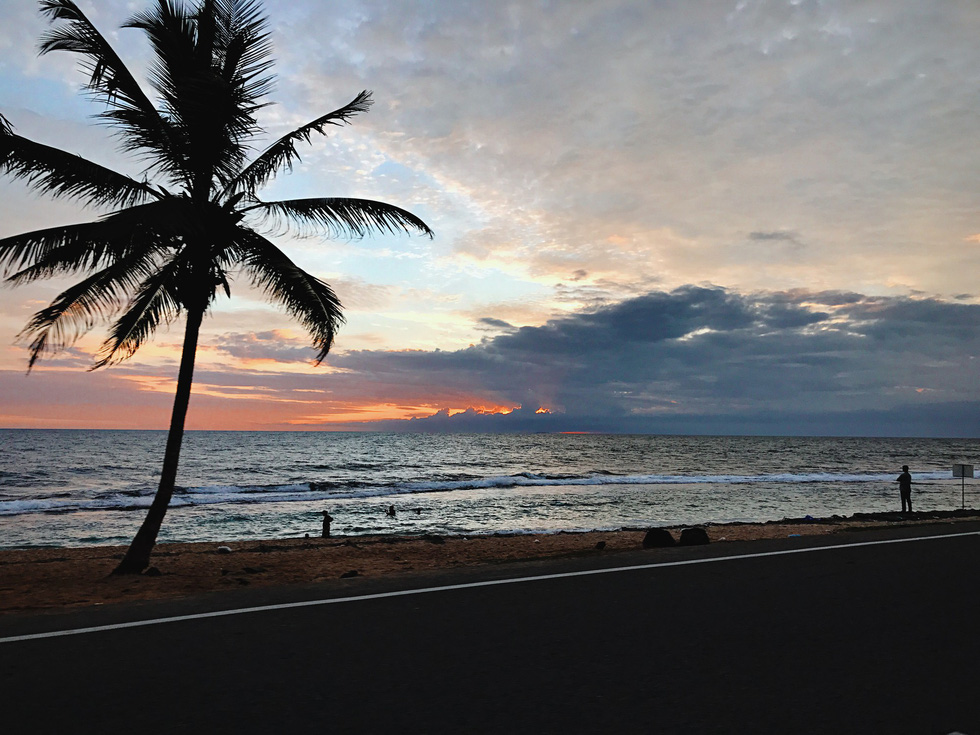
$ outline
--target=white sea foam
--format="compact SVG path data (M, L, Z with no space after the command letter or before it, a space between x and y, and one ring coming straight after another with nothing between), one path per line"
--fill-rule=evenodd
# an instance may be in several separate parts
M831 483L894 482L896 478L891 474L786 473L765 475L641 475L619 476L605 474L574 478L555 478L524 473L519 475L459 480L410 483L392 488L376 488L369 491L369 495L382 495L400 492L444 492L448 491L489 488L567 486L636 485L760 484L765 483L797 484L802 483ZM948 478L946 473L935 472L917 474L918 482Z
M640 486L781 484L790 485L821 483L894 483L892 474L785 473L762 475L620 475L599 474L582 477L552 477L530 473L516 475L369 486L352 486L323 489L315 483L297 483L269 486L250 486L219 485L180 489L173 497L170 507L228 504L249 504L363 499L472 490L517 488L632 485ZM0 516L28 514L140 509L149 507L153 496L111 493L101 497L82 499L24 499L0 501ZM917 473L916 478L919 483L947 479L949 474L940 472Z

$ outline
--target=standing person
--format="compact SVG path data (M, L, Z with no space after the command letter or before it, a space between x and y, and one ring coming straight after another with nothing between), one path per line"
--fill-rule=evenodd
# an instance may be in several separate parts
M902 507L902 512L912 512L911 491L912 478L909 472L909 468L906 464L902 466L903 473L897 479L900 491Z
M323 538L330 538L330 526L333 519L327 511L322 511L323 518L322 535Z

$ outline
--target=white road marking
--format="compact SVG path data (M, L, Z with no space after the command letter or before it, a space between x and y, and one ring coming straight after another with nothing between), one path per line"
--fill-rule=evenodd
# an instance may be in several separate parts
M347 597L322 599L209 612L121 623L0 638L0 644L48 638L52 638L164 624L184 621L324 605L338 604L476 588L596 575L742 560L785 555L827 551L861 547L914 542L980 535L980 531L842 544L707 558L655 563L504 579L484 581L434 587L411 589Z

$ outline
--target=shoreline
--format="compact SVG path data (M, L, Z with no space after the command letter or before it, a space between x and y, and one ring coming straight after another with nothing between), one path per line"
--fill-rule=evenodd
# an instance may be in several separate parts
M0 615L48 613L129 602L189 598L245 587L265 588L327 583L355 578L405 577L416 573L544 559L641 550L646 529L622 529L610 531L561 532L542 534L492 534L473 536L347 536L157 544L151 559L152 567L140 576L109 577L125 546L53 547L0 550ZM784 519L779 521L702 524L711 543L751 542L757 540L842 533L854 530L954 523L980 519L980 509L946 511L859 513L849 516ZM665 526L677 540L685 526Z

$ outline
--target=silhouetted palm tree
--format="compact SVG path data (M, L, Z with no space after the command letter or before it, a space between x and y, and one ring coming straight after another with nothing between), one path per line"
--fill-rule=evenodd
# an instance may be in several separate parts
M101 320L113 322L94 368L131 357L160 324L184 319L185 331L174 405L159 488L144 521L116 573L138 573L146 567L174 489L201 322L220 289L229 296L231 276L241 273L309 331L320 362L326 355L343 320L340 303L330 286L295 265L280 249L249 225L249 219L280 224L291 220L334 236L361 236L374 232L416 231L432 236L429 226L409 212L382 202L345 198L314 198L262 202L256 191L300 158L295 146L369 108L370 92L361 92L352 102L285 135L249 162L250 145L261 132L255 117L272 85L268 24L256 0L202 0L191 9L178 0L158 0L123 26L144 30L155 54L147 78L159 99L156 107L102 35L71 0L41 0L41 10L54 24L41 40L40 52L65 51L78 54L88 79L85 90L106 105L99 116L117 132L124 152L139 154L146 166L141 180L20 136L0 116L0 169L49 195L74 199L99 208L104 214L94 222L45 229L0 239L0 265L8 283L21 284L52 276L85 276L33 316L22 334L31 340L29 369L41 355L64 348Z

